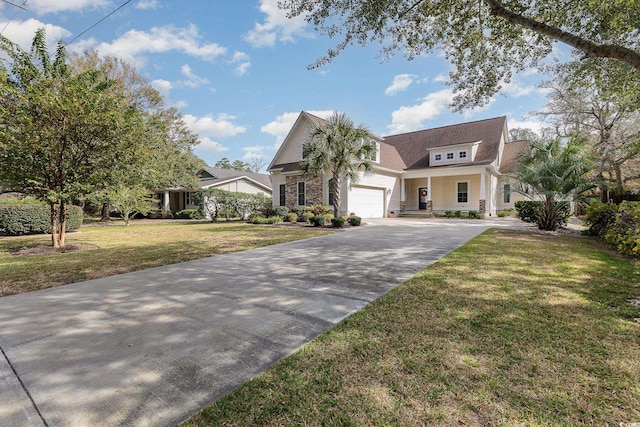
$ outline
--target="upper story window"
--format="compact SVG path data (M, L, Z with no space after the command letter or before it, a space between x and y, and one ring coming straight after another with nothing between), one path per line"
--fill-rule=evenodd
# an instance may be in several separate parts
M441 161L442 159L442 154L435 154L435 161Z
M446 156L447 160L452 160L454 157L454 153L450 152L445 154L447 155Z
M374 140L370 140L367 142L363 142L363 145L365 145L369 147L366 153L365 154L364 159L367 160L375 162L377 161L377 142Z
M458 155L459 159L466 159L467 157L467 151L459 151Z

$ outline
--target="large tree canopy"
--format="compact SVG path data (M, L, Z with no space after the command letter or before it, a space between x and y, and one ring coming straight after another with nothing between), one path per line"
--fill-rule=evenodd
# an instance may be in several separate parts
M577 1L555 0L534 1L526 0L396 0L379 1L359 0L283 0L280 5L292 16L303 16L319 31L332 37L343 37L342 42L311 66L319 66L330 61L351 44L365 44L372 41L382 43L385 56L400 51L409 58L441 49L454 66L449 75L457 93L454 104L458 109L485 104L517 71L536 66L549 54L555 40L569 45L584 58L604 58L619 62L632 72L640 73L640 3L636 0L583 0Z

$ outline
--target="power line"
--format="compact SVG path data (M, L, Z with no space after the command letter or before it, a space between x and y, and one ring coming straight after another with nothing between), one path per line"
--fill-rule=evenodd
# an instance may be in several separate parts
M28 9L24 7L24 5L26 2L26 0L23 4L23 5L16 4L7 0L0 0L8 4L26 11L28 11Z
M0 29L0 36L5 31L8 26L13 20L17 14L18 10L16 8L13 15L12 16L5 25L1 31ZM4 2L10 5L14 6L19 9L28 10L24 6L27 2L27 0L23 1L22 5L18 5L13 3L6 0L1 0ZM5 7L5 9L0 17L0 18L3 16L7 9Z
M72 43L80 37L98 25L122 8L132 1L133 0L128 0L108 14L91 26L85 30L83 31L75 37L69 42L66 44L70 44Z

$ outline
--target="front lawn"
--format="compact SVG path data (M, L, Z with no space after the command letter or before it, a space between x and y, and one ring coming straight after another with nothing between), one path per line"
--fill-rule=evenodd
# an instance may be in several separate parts
M616 257L591 239L492 230L481 235L327 332L266 372L205 409L185 423L189 426L232 425L612 425L640 422L640 323L640 271L629 260Z
M101 277L211 256L281 243L326 234L330 232L311 228L281 228L250 225L238 222L218 223L189 223L185 222L159 223L133 223L128 227L120 225L82 227L79 232L67 234L67 244L84 244L97 245L98 249L69 253L29 256L17 256L10 253L20 248L51 244L49 235L13 237L0 237L0 296L4 296Z

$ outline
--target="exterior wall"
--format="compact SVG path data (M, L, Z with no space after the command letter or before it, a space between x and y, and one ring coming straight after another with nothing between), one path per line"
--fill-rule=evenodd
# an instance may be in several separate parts
M480 179L481 175L477 174L470 175L462 175L439 177L431 177L431 193L432 207L433 211L439 212L447 210L458 210L465 211L474 210L479 211L480 189ZM427 187L428 178L421 178L417 179L409 179L405 180L406 188L407 210L418 210L419 206L418 201L418 188L423 187ZM468 190L469 194L467 203L457 203L457 182L469 182Z
M234 192L238 192L254 194L263 194L271 196L271 192L249 181L244 179L232 181L216 186L211 187L227 191Z
M287 137L282 148L282 150L277 156L273 163L276 164L280 164L298 162L302 160L302 144L306 139L312 128L311 123L304 119Z
M497 211L509 209L515 209L515 202L523 200L528 200L521 194L517 193L513 191L514 185L513 181L511 179L511 186L512 188L510 202L505 204L504 199L504 184L510 181L507 177L502 177L498 179L497 196L498 201L497 204Z
M300 175L288 175L285 182L286 188L285 205L290 208L294 206L298 205L298 190L297 186L298 182L305 182L305 191L306 205L324 203L323 181L321 177L316 177Z
M280 202L280 192L279 194L281 184L286 184L286 177L279 172L275 172L271 174L272 178L272 186L273 184L272 200L273 206L278 206Z

